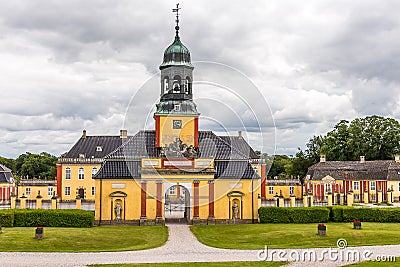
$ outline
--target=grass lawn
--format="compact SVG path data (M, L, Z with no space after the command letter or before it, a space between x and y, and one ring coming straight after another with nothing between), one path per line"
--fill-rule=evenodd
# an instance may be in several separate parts
M205 266L210 267L221 267L225 266L234 267L276 267L286 265L284 264L288 264L284 262L267 262L264 261L260 262L214 262L198 263L200 262L192 263L163 263L153 264L155 263L147 264L130 264L108 265L90 265L88 266L99 267L148 267L152 266L159 267L167 267L171 266L184 267L192 267L190 266L199 267Z
M366 267L383 266L389 266L393 267L400 266L400 257L397 257L395 262L383 262L371 261L354 264L348 265L346 266L357 267Z
M362 222L362 230L353 230L353 223L327 223L327 236L317 236L317 224L259 224L237 225L191 226L191 229L200 242L212 247L236 249L262 249L266 244L270 249L283 248L302 248L325 247L336 247L336 243L339 238L345 238L350 246L400 244L400 224L396 223L370 223Z
M44 239L40 240L35 240L35 227L19 227L7 228L3 227L3 233L0 234L0 252L89 252L112 251L142 250L161 246L167 241L168 235L167 227L152 226L148 227L136 227L122 226L112 227L105 226L103 227L81 228L56 228L44 227Z

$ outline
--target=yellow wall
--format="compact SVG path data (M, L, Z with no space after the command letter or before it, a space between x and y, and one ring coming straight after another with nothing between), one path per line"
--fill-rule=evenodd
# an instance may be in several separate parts
M266 188L266 198L273 198L276 194L277 193L279 197L281 190L284 197L285 198L289 198L290 196L290 185L268 185L267 183ZM294 190L294 194L296 198L302 198L302 186L298 185L293 185ZM268 189L271 187L273 187L273 194L270 194L270 190Z
M109 195L114 192L120 191L127 194L125 208L125 220L140 220L141 210L141 189L140 180L102 180L104 181L96 180L96 193L97 197L95 205L96 212L95 219L100 220L100 193L102 198L102 220L111 220L111 212L112 214L114 220L115 216L113 208L112 199ZM252 203L251 195L251 180L234 180L223 179L219 180L215 180L214 191L215 198L214 211L215 219L229 219L229 213L233 203L231 198L231 206L229 206L229 199L227 195L229 192L236 191L244 193L242 198L243 204L243 212L239 212L243 215L242 219L251 219L252 213L251 207ZM209 180L202 179L199 184L199 218L202 220L207 220L209 216ZM147 219L151 220L155 220L156 216L156 180L147 178L147 189L146 212ZM261 180L254 180L254 218L257 219L259 205L258 196L261 192L260 186ZM164 177L164 182L173 183L192 183L192 187L190 193L191 200L193 203L194 189L193 182L196 178L189 180L177 177L169 179ZM190 210L193 218L194 210L192 206ZM164 204L162 207L162 213L164 218ZM102 194L100 191L100 183L102 183ZM117 184L119 188L111 188ZM161 186L163 187L163 193L165 184Z
M92 177L92 170L95 166L99 171L101 164L62 164L62 173L61 198L63 200L75 200L77 195L77 190L82 187L85 191L85 199L90 200L95 200L95 196L92 193L92 189L95 185L95 181ZM80 167L84 168L84 179L82 180L78 179L78 172ZM66 169L68 166L71 170L71 179L66 179ZM65 195L65 187L70 187L70 196Z
M175 138L179 137L182 142L188 146L193 145L194 147L194 141L195 121L193 116L173 116L160 116L160 143L162 147L167 146L175 141ZM173 129L173 120L182 120L182 129Z
M48 188L49 186L53 188L53 192L56 192L57 189L55 185L36 185L32 186L28 185L24 185L22 186L18 186L18 197L20 197L24 194L29 200L35 200L38 195L38 194L40 190L40 194L43 198L43 200L47 200L51 199L53 195L48 195ZM30 195L27 195L27 188L31 189L30 190Z

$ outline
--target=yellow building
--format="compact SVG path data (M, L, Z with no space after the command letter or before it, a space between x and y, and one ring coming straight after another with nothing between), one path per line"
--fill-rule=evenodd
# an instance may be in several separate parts
M291 198L289 197L294 196L297 198L302 198L303 191L302 188L301 181L298 179L284 179L280 180L267 180L266 183L266 197L267 199L271 199L278 196L282 196L285 198Z
M17 190L18 192L18 196L22 196L26 197L27 200L36 200L37 197L40 196L45 200L49 200L55 195L57 187L57 181L55 180L49 180L29 179L23 179L19 181Z
M5 166L1 164L0 165L0 205L9 205L11 200L11 195L16 193L15 182L14 178L10 169Z
M192 86L194 68L191 63L189 50L181 43L177 26L175 41L164 51L164 60L160 67L161 73L161 97L154 114L155 130L141 131L129 138L117 149L105 157L99 172L94 176L96 189L95 214L96 223L100 225L118 223L143 225L154 224L164 224L165 220L182 220L195 224L235 223L252 222L257 220L258 209L261 205L262 189L260 176L257 172L265 172L265 162L260 159L242 136L218 136L210 131L198 131L199 114L196 105L193 101ZM175 196L178 187L180 192L179 199L172 200L170 196Z
M93 177L99 170L103 161L103 158L121 145L128 138L126 130L121 130L119 136L88 136L84 129L82 136L68 152L64 154L58 159L57 168L57 196L63 201L68 201L75 200L77 196L84 200L95 200L95 191L96 193L95 182Z
M400 157L396 155L395 160L384 160L366 161L364 156L360 156L360 161L327 161L325 155L322 155L319 163L314 165L309 168L305 181L305 191L313 196L314 201L319 202L327 202L328 198L332 198L332 204L341 205L345 205L349 194L354 203L375 203L399 201L400 191Z

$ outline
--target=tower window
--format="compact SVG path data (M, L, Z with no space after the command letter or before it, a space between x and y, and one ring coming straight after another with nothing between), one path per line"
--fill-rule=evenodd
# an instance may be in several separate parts
M179 93L181 90L181 77L179 75L175 75L177 76L174 76L173 88L173 92L175 93Z
M167 93L168 91L169 84L169 80L168 77L164 77L163 86L163 93Z
M174 111L181 111L181 105L179 104L175 104L174 107Z

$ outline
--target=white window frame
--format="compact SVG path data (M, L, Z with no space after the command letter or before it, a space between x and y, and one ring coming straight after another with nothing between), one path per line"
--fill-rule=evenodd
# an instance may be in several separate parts
M94 196L95 196L95 188L93 185L91 188L91 195Z
M78 170L78 179L80 180L84 180L84 168L82 167L81 166Z
M359 190L359 182L358 181L354 181L353 184L353 190Z
M47 192L48 196L52 196L54 191L54 190L52 186L48 186L48 191Z
M176 194L175 191L175 186L173 186L169 188L169 195L175 195Z
M325 183L325 192L327 195L328 192L332 192L331 188L331 184L327 183L326 185Z
M103 151L102 146L97 146L96 148L96 152L102 152Z
M274 193L274 187L273 186L269 186L268 191L269 194L273 195Z
M93 176L97 174L98 170L97 167L93 167L92 170L92 179L93 177Z
M289 189L289 193L290 195L294 195L294 186L290 186Z
M376 182L375 181L371 181L370 184L370 190L376 190Z
M70 167L66 167L65 172L65 178L66 180L70 180L71 178L71 168Z
M354 200L360 200L360 195L358 194L354 194Z
M68 186L64 188L65 197L66 196L70 196L71 194L71 188Z
M253 167L254 172L257 174L258 174L258 168L257 167Z
M30 187L26 187L25 190L25 194L26 196L30 196L31 194L31 188Z

